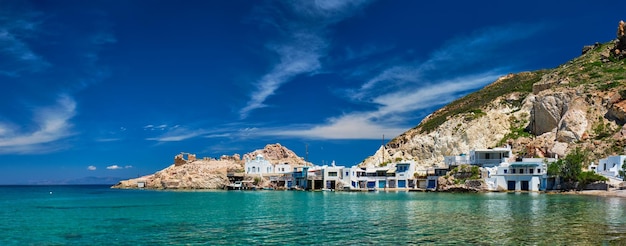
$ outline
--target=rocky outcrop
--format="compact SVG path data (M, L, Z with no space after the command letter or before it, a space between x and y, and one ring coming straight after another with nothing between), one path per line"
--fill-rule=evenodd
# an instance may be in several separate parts
M607 117L608 116L617 121L619 122L617 123L624 124L626 121L626 100L622 100L611 105L608 111Z
M257 157L256 155L261 154L272 163L276 164L281 163L288 163L292 165L301 165L308 164L302 158L297 156L294 152L277 143L278 144L269 144L263 149L256 150L244 155L244 160L239 159L240 155L236 154L232 156L223 156L219 159L212 159L208 158L196 159L195 154L183 153L176 155L172 165L156 173L138 178L121 181L111 188L132 189L140 188L157 189L222 189L229 184L227 173L232 172L242 172L245 158Z
M252 152L245 154L242 159L245 160L255 159L258 154L263 155L264 158L272 163L277 164L282 164L286 163L292 165L312 165L306 162L303 158L298 156L291 150L285 147L278 143L274 144L270 144L266 145L263 149L256 150Z
M626 58L626 24L624 21L620 21L618 25L617 34L617 39L614 46L611 50L611 54L617 59L620 60Z
M457 184L454 177L450 176L447 177L443 176L438 178L437 183L438 183L437 187L437 191L444 192L481 192L488 191L486 184L481 180L466 180L461 184Z
M229 170L243 169L241 163L227 160L196 160L192 162L187 162L181 165L172 165L164 169L153 174L134 179L125 180L112 187L115 188L139 188L139 183L143 183L145 188L156 189L221 189L230 183L226 175Z
M439 127L427 134L419 134L417 129L412 129L393 140L398 143L397 146L389 148L381 148L373 155L365 159L361 165L368 166L377 166L381 164L383 152L385 153L385 160L394 160L398 158L405 160L415 160L419 164L423 166L438 166L442 165L444 156L452 155L467 154L471 149L480 148L487 148L496 146L500 141L510 130L510 124L509 119L511 116L520 118L524 118L524 116L514 111L514 108L498 100L492 103L489 108L484 110L484 115L475 118L471 117L466 117L470 114L465 114L450 118Z

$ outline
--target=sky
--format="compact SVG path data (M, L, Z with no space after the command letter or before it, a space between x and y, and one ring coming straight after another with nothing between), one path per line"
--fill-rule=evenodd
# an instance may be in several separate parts
M581 46L614 39L618 21L626 18L619 1L482 1L410 1L406 0L286 1L117 0L99 1L40 0L34 1L0 0L0 184L62 183L87 177L131 178L156 172L170 165L179 152L196 153L200 158L247 153L273 143L280 143L316 164L354 165L371 155L386 141L417 125L426 115L456 99L481 88L506 74L555 67L581 54Z

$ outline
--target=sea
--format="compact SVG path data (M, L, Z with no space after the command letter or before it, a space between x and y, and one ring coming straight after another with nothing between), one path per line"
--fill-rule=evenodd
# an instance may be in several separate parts
M364 245L626 245L626 198L555 194L521 193L480 193L476 194L420 192L318 192L296 191L168 191L111 189L107 186L0 186L0 245Z

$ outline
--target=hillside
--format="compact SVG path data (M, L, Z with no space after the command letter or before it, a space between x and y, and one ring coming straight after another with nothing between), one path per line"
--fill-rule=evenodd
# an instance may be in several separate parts
M278 144L268 144L263 149L259 149L243 155L243 159L240 159L240 155L236 154L232 156L223 156L219 159L213 159L207 158L197 159L194 154L182 153L174 157L174 163L164 169L153 174L133 179L125 180L121 181L112 187L125 189L132 188L138 188L138 182L145 182L145 188L154 189L221 189L228 185L229 181L227 177L227 172L243 172L245 160L249 158L251 159L261 154L272 163L287 163L294 166L301 165L309 165L304 159L298 156L292 151L285 147L277 143Z
M597 43L583 48L582 55L555 68L507 75L478 91L459 99L436 111L422 120L420 124L395 138L387 144L385 149L381 148L372 156L363 161L362 165L380 165L381 156L385 155L385 160L403 159L417 161L420 165L429 166L443 165L443 156L467 153L472 149L490 148L510 144L516 155L529 157L562 156L578 146L593 153L592 159L597 159L606 155L623 153L626 145L626 86L626 44L625 25L623 21L618 24L617 39L603 44Z

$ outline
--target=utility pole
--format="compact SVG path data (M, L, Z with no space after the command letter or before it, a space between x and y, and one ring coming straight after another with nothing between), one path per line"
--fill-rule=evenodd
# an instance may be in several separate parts
M382 161L381 165L385 164L384 163L384 158L385 148L384 137L384 133L382 136Z

